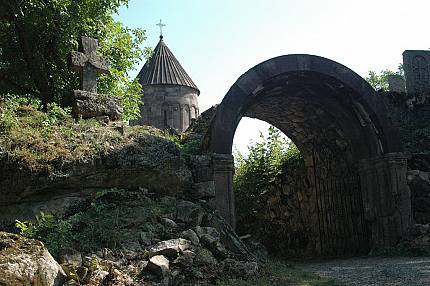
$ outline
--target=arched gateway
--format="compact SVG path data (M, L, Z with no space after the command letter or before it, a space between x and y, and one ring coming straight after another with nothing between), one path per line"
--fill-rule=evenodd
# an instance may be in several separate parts
M282 56L270 59L250 69L235 82L218 107L207 135L205 149L213 154L213 162L217 209L234 226L235 220L232 184L233 169L232 145L234 134L240 120L244 116L260 119L274 125L295 142L304 157L312 187L308 190L311 206L310 222L317 231L315 246L321 254L339 253L336 249L342 248L344 253L367 251L371 247L382 247L394 245L401 236L408 232L411 222L410 194L406 181L406 157L402 154L398 131L393 126L384 104L370 85L353 71L338 63L322 57L301 54Z

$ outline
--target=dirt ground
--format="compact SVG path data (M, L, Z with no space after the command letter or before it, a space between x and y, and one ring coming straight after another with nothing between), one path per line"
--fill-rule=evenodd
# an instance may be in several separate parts
M430 285L430 257L361 257L359 258L337 259L336 260L318 261L295 263L295 267L301 270L314 273L321 276L333 278L345 285L362 285L381 286L379 285L401 286Z

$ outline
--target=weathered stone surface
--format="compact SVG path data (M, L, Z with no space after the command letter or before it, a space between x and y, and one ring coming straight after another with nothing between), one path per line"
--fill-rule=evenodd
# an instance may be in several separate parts
M168 218L161 218L161 223L165 226L169 228L174 229L178 227L178 225L172 220Z
M406 50L403 54L403 66L405 74L407 92L412 95L418 95L422 97L421 101L425 101L425 99L430 93L430 51L424 50Z
M204 227L198 226L194 228L194 230L200 239L201 238L204 236L207 236L214 240L220 240L220 234L216 228L212 227Z
M158 255L154 256L149 259L149 263L147 265L147 269L160 276L166 276L169 272L169 261L165 256L161 255Z
M417 170L412 170L408 172L408 183L411 191L412 209L414 219L416 223L421 224L425 224L430 223L430 173Z
M270 59L250 69L233 84L219 106L203 141L203 150L213 154L214 174L217 210L234 229L235 221L233 182L233 159L227 160L232 150L233 140L238 124L243 116L255 118L268 122L283 131L299 148L311 172L321 179L315 187L314 192L319 187L327 189L343 196L346 192L338 192L336 187L330 186L331 180L344 177L337 171L348 170L354 171L354 165L360 160L377 158L383 155L401 152L399 132L388 116L386 105L365 80L349 69L331 60L311 55L287 55ZM354 203L347 207L346 198L331 203L333 196L324 191L318 192L317 199L324 209L314 210L323 225L319 231L322 238L316 248L336 252L341 248L348 252L352 249L361 249L362 253L368 252L371 244L381 243L390 247L406 232L410 224L410 200L404 178L404 161L395 167L396 163L382 167L384 175L379 178L379 172L371 171L366 178L352 186L350 198ZM377 206L381 220L377 227L372 229L374 236L370 239L366 220L362 216L354 215L358 220L345 220L343 216L335 212L344 209L351 213L362 214L367 207L355 202L363 201L359 191L354 190L361 189L375 197L374 202L380 197L389 202L389 206ZM331 235L339 225L350 238L348 244L342 237L346 234L339 234L334 243ZM396 213L385 216L389 208L396 209ZM349 229L357 230L364 235L350 234ZM306 87L306 92L299 88L300 86ZM382 236L390 239L381 241ZM333 177L327 180L327 174ZM312 179L315 183L315 176L311 176ZM344 100L348 97L348 103Z
M403 77L399 75L390 75L386 78L388 79L389 91L392 92L399 92L401 93L406 92L406 85L405 81Z
M190 163L192 167L191 169L192 169L194 181L198 183L203 182L212 181L213 179L212 158L210 155L193 155L191 156L190 157Z
M199 114L198 103L198 97L196 91L192 88L184 86L172 86L175 90L166 90L167 85L154 85L152 86L144 86L144 92L145 96L143 97L144 105L141 106L141 117L138 119L130 122L131 125L149 125L161 129L171 129L178 133L184 132L189 126L193 119L197 118Z
M72 108L73 113L76 117L89 118L97 117L108 116L110 120L117 120L121 119L123 111L122 102L121 97L99 94L93 92L78 90L74 90L74 98Z
M83 36L81 40L79 48L79 52L73 51L69 54L70 62L74 68L81 73L81 90L97 93L97 73L108 73L109 65L106 60L106 59L96 54L96 50L98 46L98 41L92 38Z
M160 242L148 249L150 257L158 255L164 255L170 258L178 257L177 256L178 254L191 247L191 242L185 239L179 238Z
M173 55L161 39L154 51L154 53L150 60L146 63L138 75L139 81L143 87L145 96L142 99L144 103L141 108L141 114L140 118L131 122L132 125L140 124L143 125L150 125L160 129L172 129L179 133L184 132L189 126L192 121L199 116L198 100L198 96L200 92L180 64Z
M204 210L198 205L188 201L178 201L176 205L176 213L175 218L177 221L185 223L191 226L197 226L201 224L204 214Z
M0 232L0 285L15 286L31 285L62 286L66 279L66 276L60 265L55 261L41 242L36 240L24 238L18 235L2 232Z
M223 244L217 239L211 236L207 235L202 235L201 240L202 244L206 246L214 255L217 259L222 259L226 258L228 252L227 251Z
M193 198L198 199L210 199L215 198L215 182L213 181L205 181L207 182L194 183L192 190L191 188L190 194Z
M183 267L191 267L193 263L195 255L194 251L186 250L181 254L183 255L178 256L172 263L172 264L177 265L179 265Z
M194 245L199 245L200 241L199 242L199 237L197 235L192 229L188 229L188 230L181 232L180 237L181 237L190 241Z
M50 172L35 172L22 168L19 164L14 164L5 159L0 161L0 209L0 222L13 223L15 219L26 220L31 219L41 210L48 210L62 215L69 205L79 205L85 198L94 194L99 190L114 188L125 189L137 189L141 187L149 188L151 192L157 193L161 195L174 194L187 190L192 183L191 172L181 158L179 150L173 141L150 135L142 135L129 142L112 145L112 150L106 154L101 154L97 157L81 162L62 162L61 167Z
M215 265L219 262L217 260L210 251L204 248L200 248L196 251L196 255L194 258L194 265L198 266Z

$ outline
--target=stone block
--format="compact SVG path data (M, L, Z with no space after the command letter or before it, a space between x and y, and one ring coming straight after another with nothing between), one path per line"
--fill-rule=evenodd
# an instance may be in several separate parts
M73 112L76 117L89 118L104 116L108 116L110 120L117 120L121 119L123 111L122 102L120 97L114 96L104 95L86 91L79 90L75 90L74 95L72 107Z
M406 89L409 94L430 94L430 51L418 50L406 50L403 54L403 65L405 74L406 82Z
M205 182L194 183L191 193L192 197L196 199L207 199L214 198L215 196L215 185L214 181L207 181Z
M193 155L189 157L191 162L192 167L192 171L194 180L196 183L212 181L213 179L212 159L211 156L205 155Z
M406 92L406 85L405 81L403 77L399 75L389 75L387 79L388 79L389 91L394 92L402 92L400 93Z

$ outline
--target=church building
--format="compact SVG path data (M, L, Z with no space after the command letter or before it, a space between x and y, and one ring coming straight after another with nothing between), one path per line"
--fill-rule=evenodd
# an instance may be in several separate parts
M146 125L153 126L160 129L167 129L174 130L178 133L184 132L189 126L192 119L197 118L199 114L198 101L198 96L200 91L170 50L165 43L161 33L159 42L155 48L152 56L145 64L138 75L138 79L143 88L144 95L141 110L141 117L136 120L130 122L131 125Z

